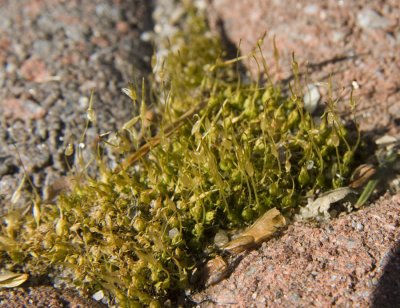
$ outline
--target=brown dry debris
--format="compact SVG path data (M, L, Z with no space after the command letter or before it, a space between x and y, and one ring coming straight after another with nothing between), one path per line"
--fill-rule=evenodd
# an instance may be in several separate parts
M398 136L400 129L400 53L400 2L396 0L367 1L363 0L345 1L329 0L325 1L265 0L210 0L209 18L215 29L219 28L227 39L236 44L241 40L240 49L243 54L249 53L265 31L269 34L263 47L272 73L278 79L291 78L290 56L293 51L301 67L308 64L308 77L311 83L323 81L332 73L338 90L343 86L348 90L354 81L359 88L355 93L358 101L358 117L364 132L368 131L375 135L385 133ZM391 307L400 306L400 194L392 196L387 194L370 207L328 222L321 226L301 223L292 224L281 235L248 254L229 278L193 296L201 307L223 306L240 307L287 307L330 306L335 305L343 307ZM15 31L11 37L0 38L0 63L8 65L6 89L13 89L12 95L3 96L2 107L18 106L6 116L11 119L19 118L22 113L27 114L35 105L17 100L5 100L5 97L19 97L20 86L16 73L19 67L19 74L27 80L44 81L53 72L59 73L62 68L58 64L79 66L82 61L90 56L81 40L87 39L84 30L69 31L77 37L77 42L68 44L52 40L58 52L43 65L26 56L24 48L13 48L21 54L17 57L9 52L11 44L18 38L29 46L38 40L39 30L33 20L42 13L45 7L52 5L52 9L41 18L43 28L50 31L55 26L50 22L42 22L56 12L55 1L26 1L17 5L18 12L26 8L32 20L28 32ZM95 307L95 303L80 298L66 290L59 291L47 286L0 290L0 307L65 307ZM62 93L49 101L48 105L54 105L55 111L42 114L42 109L33 109L34 119L52 116L51 121L59 118L59 110L66 109L62 101L70 96L67 85L62 87ZM281 54L281 68L274 67L271 44L271 39L274 35ZM89 77L69 75L65 82L99 80L98 72L104 69L94 69ZM371 12L375 12L375 18L383 17L380 27L360 21L359 15L371 16ZM0 23L2 36L11 25L22 25L22 15L17 14L10 24ZM117 23L116 28L121 37L117 41L124 43L127 23ZM92 43L108 47L108 41L99 36ZM143 11L145 1L135 1L137 12ZM95 5L111 3L116 4L123 1L99 1ZM41 168L49 161L46 157L37 164ZM72 12L82 8L73 4L73 8L61 12ZM95 4L89 1L84 3L93 11ZM4 9L12 2L0 0ZM94 14L86 14L87 20L94 21ZM117 56L116 65L124 59L122 54ZM38 45L37 50L46 50L46 45ZM78 101L75 91L70 101ZM58 129L51 126L50 137ZM2 178L14 179L16 175L7 175ZM257 73L254 62L250 69ZM55 92L46 84L46 91ZM65 44L68 48L66 53L62 53ZM34 70L35 64L39 64L39 71ZM56 1L61 6L64 1ZM115 30L110 37L115 38ZM48 96L43 92L43 100ZM15 129L21 133L25 129ZM71 91L78 87L74 84ZM131 29L127 33L136 32Z
M262 35L267 31L262 49L275 80L291 80L292 76L290 60L293 51L308 83L326 82L331 74L336 91L344 88L344 98L348 98L352 86L357 102L357 118L364 135L370 135L375 139L385 134L400 136L400 86L399 81L400 61L398 52L400 45L400 3L394 0L370 1L313 1L301 2L293 0L280 1L268 0L210 0L209 19L213 29L223 34L226 40L239 46L242 55L251 52ZM369 307L400 307L400 301L400 194L392 196L387 194L369 207L326 223L321 226L297 222L289 227L282 236L264 244L258 251L253 251L243 259L230 278L195 295L193 299L203 307L307 307L312 306ZM273 55L272 39L275 35L280 55L280 67L276 67ZM254 61L249 61L246 65L255 75L259 71Z
M299 223L292 224L282 236L264 244L258 251L253 251L244 258L230 278L194 296L194 300L204 307L230 306L235 307L305 307L314 306L325 307L333 305L344 307L362 306L393 307L400 303L400 193L394 196L385 195L372 206L355 213L343 216L321 226Z

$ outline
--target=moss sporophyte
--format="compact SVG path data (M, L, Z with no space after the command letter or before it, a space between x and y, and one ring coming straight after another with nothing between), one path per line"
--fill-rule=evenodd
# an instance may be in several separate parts
M222 252L259 243L285 221L282 214L290 218L305 203L308 196L348 185L358 140L351 135L335 112L335 101L328 99L326 110L317 119L304 109L303 95L293 90L284 95L278 86L256 82L241 83L235 66L236 60L226 62L218 38L209 35L204 19L194 11L189 11L183 27L187 31L178 33L171 41L184 42L178 52L171 52L157 73L160 80L149 92L158 115L157 129L148 124L150 111L143 95L139 115L130 121L111 139L99 144L99 154L106 148L123 156L117 168L110 168L98 155L99 175L96 179L83 172L75 174L71 192L60 194L55 202L34 200L33 211L10 211L3 219L0 245L3 267L34 275L56 272L69 285L92 294L101 291L122 306L165 304L168 298L174 300L180 291L191 287L191 273ZM233 231L250 225L265 213L269 213L268 228L256 232L257 224L247 230L239 241L226 243L226 247L220 248L214 242L215 235L222 230L228 238ZM137 100L136 87L124 89L133 101ZM94 109L90 109L89 121L95 118ZM293 84L290 89L298 89L300 84ZM77 147L77 158L81 150Z

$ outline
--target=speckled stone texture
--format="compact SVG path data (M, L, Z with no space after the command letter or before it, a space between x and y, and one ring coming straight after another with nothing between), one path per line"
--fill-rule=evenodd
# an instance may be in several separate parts
M79 297L76 292L69 290L57 290L50 286L36 286L38 287L21 288L17 288L10 290L0 290L0 307L14 307L12 308L21 307L42 307L61 308L65 307L76 308L83 308L88 307L95 308L106 307L106 306L87 298Z
M49 184L67 172L64 153L67 143L79 140L85 124L90 90L96 88L94 106L98 119L96 127L89 127L86 141L94 140L98 134L115 129L132 116L133 109L130 100L119 90L135 78L139 79L148 73L152 47L139 39L141 34L152 29L151 1L96 0L92 1L32 0L0 0L0 205L8 202L21 180L24 172L16 153L15 144L27 170L40 193ZM209 20L214 28L236 45L241 40L240 49L243 54L250 52L259 38L268 31L262 48L274 80L291 81L290 56L294 51L301 68L310 83L325 82L332 73L335 90L347 99L353 82L359 87L354 93L358 101L357 117L364 132L376 137L386 133L398 136L400 124L400 99L399 90L400 4L397 0L377 1L357 0L353 1L237 0L209 0ZM230 278L194 296L201 306L246 307L300 307L336 305L342 307L395 307L400 305L400 258L399 227L400 195L386 196L368 208L340 218L321 226L297 223L289 227L282 236L267 243L245 257ZM67 290L59 291L44 285L0 291L0 307L95 307L95 303L81 298ZM280 54L280 67L275 65L272 55L271 39L275 35ZM259 71L251 60L248 64L254 75Z
M239 47L242 54L247 56L256 46L257 42L265 33L267 34L261 47L269 67L270 74L274 80L288 80L292 77L291 64L291 56L293 52L300 67L300 72L307 76L307 82L327 82L329 76L332 75L334 88L341 97L348 98L353 80L359 87L353 92L358 104L357 111L358 119L364 131L388 130L392 133L399 134L400 108L400 80L399 76L400 66L400 2L395 0L365 1L367 0L344 1L331 0L327 1L264 0L209 0L209 19L213 28ZM274 36L280 56L279 68L274 62L272 41ZM249 60L247 64L255 76L259 70L255 60Z
M68 0L0 0L0 215L12 197L26 171L39 193L43 193L48 185L69 172L64 152L68 143L78 144L85 127L90 91L95 90L93 106L97 116L97 124L90 126L84 140L89 153L93 153L94 142L99 134L119 128L133 115L133 103L121 91L128 83L146 77L150 69L151 45L140 40L141 33L152 29L152 1L130 0L96 0L90 1ZM0 291L0 307L96 307L96 303L90 300L84 300L68 290L58 291L49 286L33 286ZM22 192L18 204L25 207L29 203L30 196ZM24 188L31 189L26 180Z
M333 305L341 307L397 307L400 302L400 194L393 196L386 195L369 208L339 218L321 226L299 223L289 226L282 236L263 244L261 248L248 254L242 261L230 278L194 296L195 301L199 302L201 307L218 307L222 306L237 307L309 307L313 305L317 307L329 307Z
M345 102L349 97L352 87L357 101L356 116L364 135L376 138L386 134L399 138L400 128L400 19L400 5L398 1L312 1L302 2L291 0L280 1L266 0L209 0L208 15L212 28L223 36L228 43L238 46L242 55L250 54L263 33L267 34L261 46L273 80L282 82L284 87L294 79L291 69L291 55L294 51L304 83L318 84L322 94L326 94L326 86L321 86L331 75L335 94ZM228 279L193 296L194 300L202 307L331 307L400 307L400 194L392 196L387 194L367 208L333 220L321 226L301 223L290 225L283 235L263 245L260 249L248 254ZM245 63L255 77L261 72L253 59ZM274 35L280 58L278 67L273 56L273 39ZM340 107L345 116L348 112L343 103Z
M152 29L151 12L151 1L133 0L129 1L111 0L80 1L42 0L30 1L26 0L12 1L0 0L0 204L8 202L23 177L24 170L17 154L18 150L25 169L40 193L50 184L69 170L64 153L68 143L78 144L84 131L90 92L94 90L93 108L97 117L97 123L89 127L84 140L90 154L94 153L96 139L98 135L121 127L134 113L133 105L129 98L121 92L121 88L127 86L129 82L140 81L150 70L151 44L140 41L140 33ZM19 202L24 203L23 194Z

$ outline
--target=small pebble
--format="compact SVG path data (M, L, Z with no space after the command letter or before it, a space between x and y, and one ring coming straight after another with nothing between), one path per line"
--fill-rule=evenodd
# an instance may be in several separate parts
M304 104L304 108L310 113L314 113L318 106L319 100L320 102L321 95L318 89L318 87L312 84L310 84L306 86L305 93L303 97Z
M356 82L358 81L352 81L352 87L354 90L358 90L360 87L358 83Z
M140 36L140 39L144 42L150 42L152 41L154 37L154 33L151 31L145 31L147 32L143 32Z
M356 228L358 231L363 231L364 229L364 225L360 223L357 223Z
M172 239L179 234L179 230L176 228L174 228L170 230L169 229L168 236Z
M229 240L229 239L226 232L223 230L219 230L216 234L214 238L214 243L216 246L221 247L230 241Z
M104 292L101 290L97 292L92 295L92 298L97 301L99 301L103 299L104 297Z

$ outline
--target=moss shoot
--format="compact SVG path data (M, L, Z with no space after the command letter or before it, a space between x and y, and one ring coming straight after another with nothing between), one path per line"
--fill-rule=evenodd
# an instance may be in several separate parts
M351 171L357 140L352 140L342 121L335 113L335 102L328 100L326 110L317 120L304 109L303 94L292 91L284 95L277 86L255 82L242 84L236 70L235 61L223 61L224 54L218 38L208 35L205 21L197 12L189 10L183 28L187 30L179 33L172 39L184 42L178 52L171 52L163 63L157 63L161 68L158 73L161 80L150 89L153 104L158 109L159 117L156 130L148 124L149 105L142 99L140 114L125 125L117 135L117 141L99 143L99 149L106 147L124 154L117 168L109 168L98 155L99 173L97 178L79 174L70 193L61 194L55 202L45 203L36 199L29 212L10 211L3 219L0 240L0 247L3 266L35 275L57 272L56 277L90 294L101 290L121 306L164 305L167 299L174 299L179 292L190 287L190 274L199 263L218 252L212 240L219 229L232 230L249 225L267 210L275 207L290 216L306 203L306 196L346 185ZM124 90L135 102L137 98L135 87ZM291 89L298 89L300 85L293 84ZM133 149L130 153L124 149Z

